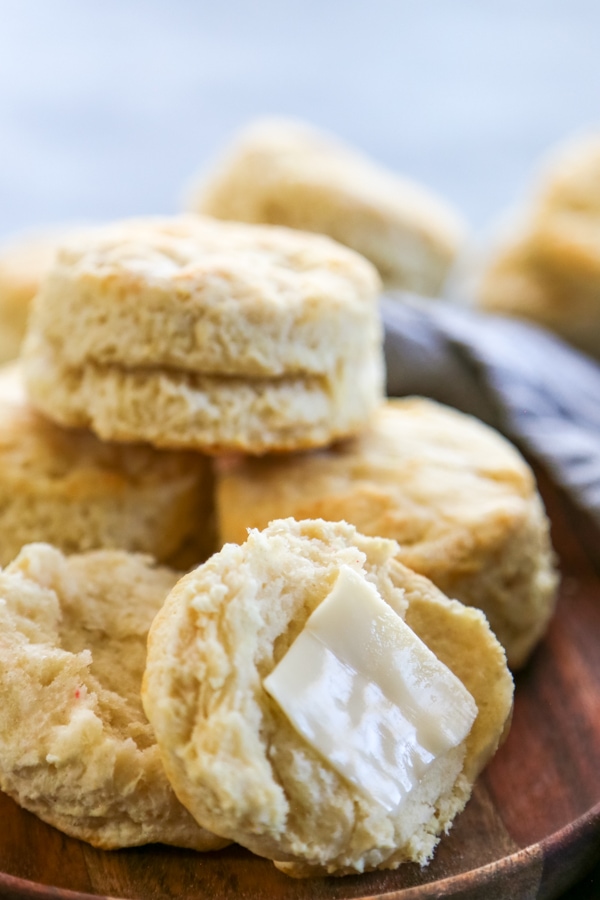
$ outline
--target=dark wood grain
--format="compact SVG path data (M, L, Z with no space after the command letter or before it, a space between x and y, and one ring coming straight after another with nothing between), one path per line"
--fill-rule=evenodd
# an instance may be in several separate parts
M576 511L540 473L540 484L553 524L553 540L560 559L562 578L558 610L547 635L528 665L517 677L514 717L509 737L476 786L470 803L438 848L434 861L425 870L410 864L397 871L345 878L296 881L281 874L269 863L235 846L206 855L159 846L106 853L64 836L17 807L10 799L0 794L0 896L19 898L67 898L95 896L141 900L230 900L297 900L308 897L318 900L452 898L496 900L535 898L555 900L600 859L600 536L582 513Z

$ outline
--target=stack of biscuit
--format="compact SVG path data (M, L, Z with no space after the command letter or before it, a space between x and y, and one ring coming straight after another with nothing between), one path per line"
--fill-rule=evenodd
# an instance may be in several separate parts
M322 235L268 225L234 223L192 214L121 222L74 237L64 244L35 298L18 369L5 373L0 398L6 422L6 491L19 499L0 531L6 558L22 552L2 572L0 690L7 699L0 721L0 787L28 809L67 833L105 849L157 841L209 850L234 840L293 875L342 874L429 860L441 835L466 803L477 775L492 757L507 731L514 692L509 668L524 664L552 614L556 582L547 522L530 468L504 439L475 420L422 400L385 401L378 271L363 256ZM302 690L336 709L353 752L340 759L334 734L312 734L299 707ZM350 680L351 701L335 678L307 684L303 649L317 633L317 651ZM378 634L374 651L349 610ZM31 723L34 706L44 726L31 750ZM441 709L454 711L441 729L437 723ZM413 696L406 710L397 697Z
M555 332L571 344L595 357L600 357L600 136L595 134L573 140L556 151L546 163L516 223L512 224L510 237L499 241L475 277L474 299L478 306L487 311L519 317L536 323Z

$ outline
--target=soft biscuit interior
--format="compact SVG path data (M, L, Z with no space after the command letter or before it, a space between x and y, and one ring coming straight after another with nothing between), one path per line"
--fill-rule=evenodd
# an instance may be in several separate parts
M291 874L345 873L380 867L394 867L406 860L427 861L440 835L469 798L470 780L495 750L503 732L512 702L512 683L503 652L481 613L445 599L431 584L393 561L396 542L364 537L346 523L282 520L260 532L252 531L245 545L229 544L177 584L152 625L143 691L144 707L154 727L169 777L180 799L203 826L273 860ZM296 701L292 687L275 700L266 689L297 639L302 641L306 624L332 592L344 566L366 583L394 618L408 618L413 595L429 606L433 617L441 609L455 632L479 644L478 661L483 680L493 684L489 697L483 697L482 683L461 681L449 653L443 661L450 685L458 678L466 712L466 726L418 777L418 784L390 810L332 761L291 722L289 713ZM353 642L353 633L347 622L339 629L338 640ZM481 701L484 712L471 727L467 721ZM429 661L438 654L426 652Z
M145 664L147 632L153 617L179 575L173 571L155 566L149 558L118 551L99 551L66 557L48 544L30 544L0 575L0 788L39 817L68 834L106 850L158 841L203 850L223 846L223 841L201 829L178 802L166 778L151 725L142 711L140 685Z
M301 633L262 685L276 701L296 729L342 776L390 811L397 811L432 766L439 759L464 741L477 715L477 708L468 690L382 599L374 586L349 567L342 565L332 590L307 620Z

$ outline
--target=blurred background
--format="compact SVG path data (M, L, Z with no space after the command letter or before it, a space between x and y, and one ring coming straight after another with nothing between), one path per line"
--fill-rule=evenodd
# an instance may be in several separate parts
M460 209L474 230L485 228L521 193L542 154L569 135L600 125L600 5L594 0L510 0L491 2L432 0L304 0L293 4L275 0L205 2L189 0L106 0L96 4L67 0L0 0L0 237L37 226L70 220L104 220L133 214L175 212L188 179L211 160L239 127L260 114L292 114L332 131L390 167L433 188Z

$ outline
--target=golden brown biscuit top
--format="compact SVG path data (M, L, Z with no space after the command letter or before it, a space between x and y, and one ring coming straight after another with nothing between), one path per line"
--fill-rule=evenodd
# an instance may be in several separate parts
M497 531L521 516L536 487L531 470L513 446L499 434L473 418L423 398L407 398L383 403L369 426L359 437L322 451L288 457L230 462L228 471L220 472L220 515L222 540L243 540L246 527L259 526L280 515L319 516L332 520L347 519L364 532L392 537L404 548L421 545L424 553L446 553L471 558L474 544L494 543Z
M151 218L126 221L105 227L61 246L58 251L58 264L70 267L75 273L102 278L123 278L129 286L167 282L175 288L190 292L189 302L196 302L203 306L214 298L205 290L213 282L225 282L228 295L240 303L259 302L263 305L287 303L295 299L285 295L293 288L299 296L308 295L319 285L322 292L330 280L329 291L324 291L333 303L340 301L340 290L351 286L359 299L363 293L368 297L379 288L378 279L372 267L358 255L325 237L278 227L225 223L206 216L186 215L170 218ZM260 290L271 280L274 288L267 292ZM174 293L174 303L183 298ZM194 293L194 289L207 292L202 295Z
M284 374L331 374L341 358L365 348L365 334L379 340L378 295L381 283L374 267L357 254L327 238L276 227L226 223L195 215L166 219L144 219L117 224L64 246L35 301L29 331L51 345L63 363L74 368L88 362L129 367L163 366L208 374L280 377Z

